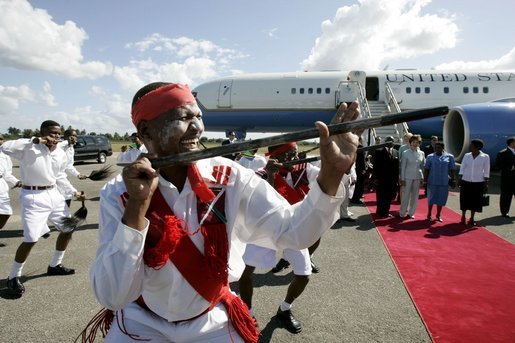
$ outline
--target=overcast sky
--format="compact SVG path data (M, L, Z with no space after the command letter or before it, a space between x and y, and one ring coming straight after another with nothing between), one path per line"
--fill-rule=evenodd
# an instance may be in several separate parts
M178 1L168 0L95 0L81 1L59 0L0 0L0 132L7 132L8 127L37 129L43 120L52 119L64 125L99 133L134 132L130 117L130 103L133 95L141 86L154 81L187 82L193 87L208 80L236 73L342 69L376 70L401 68L472 69L515 69L515 0L493 0L486 2L463 0L363 0L359 1L313 0L267 0L255 1L233 0Z

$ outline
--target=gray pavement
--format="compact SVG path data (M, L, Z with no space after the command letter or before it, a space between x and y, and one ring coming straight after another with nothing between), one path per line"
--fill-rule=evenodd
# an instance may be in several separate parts
M352 210L358 219L357 223L338 222L323 236L321 245L315 254L315 261L321 268L321 273L313 275L304 293L294 304L294 313L303 324L303 331L298 335L289 334L273 317L291 279L291 268L276 275L259 270L255 275L254 308L262 333L262 342L431 342L430 338L399 276L366 208L362 206L353 206ZM14 213L4 229L0 231L0 242L7 245L0 248L0 342L72 342L97 311L101 308L93 296L88 283L89 267L94 257L97 245L98 211L98 194L103 182L70 179L77 188L85 191L89 199L86 203L88 210L87 222L75 233L64 260L64 265L76 268L76 274L71 276L46 276L46 268L54 250L57 233L53 232L49 239L41 239L33 249L23 271L26 293L20 299L14 299L5 292L6 280L14 255L22 236L17 189L10 191ZM491 205L476 217L479 224L515 244L515 221L499 217L498 205L498 175L494 173L492 179L491 194ZM95 163L84 163L75 165L81 173L86 174L103 166ZM459 196L449 196L449 207L459 210ZM115 156L110 156L106 164L115 165ZM515 204L512 204L510 216L515 217ZM76 201L72 206L72 212L81 206ZM19 175L19 168L14 168L15 175Z

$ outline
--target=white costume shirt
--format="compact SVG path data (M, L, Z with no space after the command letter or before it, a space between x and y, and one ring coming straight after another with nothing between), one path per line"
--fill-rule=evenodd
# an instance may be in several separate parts
M0 151L0 196L4 194L8 196L9 188L8 181L13 187L19 180L12 175L12 162L9 156Z
M490 168L490 160L489 155L479 151L479 153L474 159L471 152L464 155L461 165L459 174L462 175L462 180L470 182L484 182L485 178L489 178Z
M65 153L67 157L67 164L66 169L65 171L71 175L76 177L81 174L80 173L74 166L74 147L66 140L61 142L60 141L57 145L59 149L60 147Z
M36 186L45 186L56 185L67 194L77 192L67 178L65 171L67 163L67 158L65 153L62 149L58 148L51 152L46 145L40 144L33 144L31 139L20 139L8 141L0 146L0 150L6 154L19 160L21 181L23 185Z
M120 163L131 163L135 161L139 156L140 154L144 153L148 153L148 151L144 145L143 144L138 148L129 148L126 152L122 152L118 155L117 160Z
M276 250L287 248L302 249L312 245L338 218L338 209L344 195L343 188L339 187L337 195L333 197L323 193L317 183L313 184L305 200L292 206L264 180L257 176L253 171L222 157L197 161L197 167L205 180L215 183L212 167L224 165L231 168L227 184L222 186L225 191L225 217L230 246L229 271L231 280L238 280L244 268L242 257L245 241ZM146 304L154 312L170 322L195 317L209 307L209 302L202 298L183 277L176 267L169 261L161 268L157 270L146 266L143 260L144 244L148 226L141 232L124 225L121 220L124 210L120 196L126 189L120 174L103 187L100 198L99 239L99 247L90 274L91 285L98 300L106 307L115 310L120 309L143 295ZM175 216L186 222L186 226L191 233L199 227L197 213L197 199L187 179L180 194L175 186L159 176L159 188L163 196L172 209ZM203 253L203 236L198 233L190 237L198 249Z
M257 170L265 167L267 163L267 159L265 157L258 155L254 155L252 158L244 156L241 157L237 162L241 165L252 170L257 171Z

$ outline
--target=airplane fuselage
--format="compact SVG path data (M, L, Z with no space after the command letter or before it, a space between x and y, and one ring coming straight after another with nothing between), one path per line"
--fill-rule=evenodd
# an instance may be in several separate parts
M325 71L321 72L299 72L237 75L208 82L193 89L203 113L206 130L223 132L229 129L247 132L283 132L311 128L315 120L329 122L341 100L343 88L352 72L342 71ZM384 102L386 98L386 83L390 86L401 110L406 110L437 106L452 106L489 101L501 98L515 96L515 71L470 71L464 72L446 71L397 70L387 71L362 72L363 78L361 82L367 100L371 103L375 101ZM409 123L410 131L427 136L434 134L441 136L443 125L443 118L432 118Z

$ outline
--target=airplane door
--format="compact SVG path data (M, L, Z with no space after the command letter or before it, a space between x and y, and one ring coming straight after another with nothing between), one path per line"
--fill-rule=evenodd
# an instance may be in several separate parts
M218 100L218 107L231 107L231 100L232 86L233 80L224 80L220 82Z
M367 77L366 80L366 96L367 100L371 101L375 101L379 100L379 82L378 77Z

